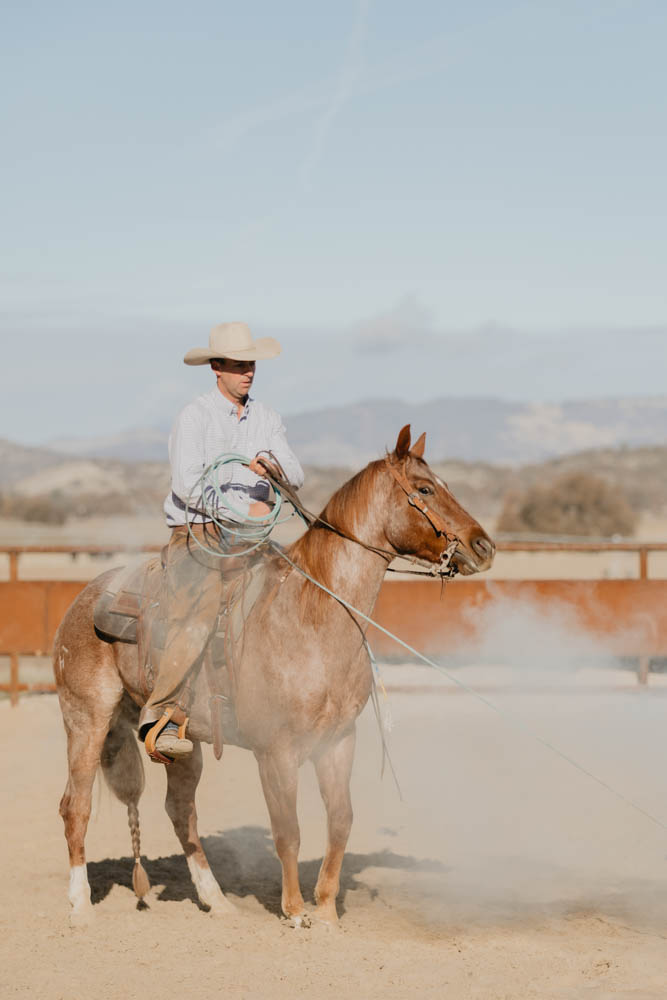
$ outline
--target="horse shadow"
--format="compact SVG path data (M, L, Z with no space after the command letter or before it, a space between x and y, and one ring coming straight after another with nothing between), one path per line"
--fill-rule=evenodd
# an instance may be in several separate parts
M271 914L281 917L282 872L270 831L266 827L244 826L223 833L202 838L202 843L214 875L226 893L240 897L253 896ZM373 867L415 872L447 873L449 868L437 860L419 859L385 849L365 854L346 852L342 865L338 903L339 916L345 914L345 899L348 892L364 888L372 901L378 897L378 891L357 878L363 871ZM142 861L152 885L162 886L158 899L164 901L191 901L202 909L207 909L199 903L183 853ZM134 858L123 857L88 863L87 867L93 905L102 902L116 884L131 889ZM314 890L322 858L299 862L299 877L305 901L314 904ZM140 909L147 905L138 903Z

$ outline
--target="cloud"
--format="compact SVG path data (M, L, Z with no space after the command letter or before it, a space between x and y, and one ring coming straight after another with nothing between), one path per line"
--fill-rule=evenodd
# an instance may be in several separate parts
M312 176L322 156L329 133L337 116L353 94L355 84L361 74L363 47L367 31L368 14L371 6L370 0L359 0L356 16L349 36L343 61L338 77L336 88L326 109L316 123L311 146L301 166L300 175L301 184L307 191L311 186Z
M408 294L389 310L364 321L353 328L352 333L357 349L362 353L395 351L425 346L433 341L435 336L433 312L419 302L415 294Z

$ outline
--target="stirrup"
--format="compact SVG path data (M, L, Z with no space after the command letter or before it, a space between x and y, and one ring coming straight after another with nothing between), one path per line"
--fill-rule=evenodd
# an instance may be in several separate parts
M146 750L148 755L152 761L169 765L174 763L174 758L166 756L156 749L156 742L160 734L164 729L174 713L176 705L166 709L160 719L151 727L147 733L144 741ZM187 724L189 720L187 717L182 724L178 726L178 739L185 739L185 735Z

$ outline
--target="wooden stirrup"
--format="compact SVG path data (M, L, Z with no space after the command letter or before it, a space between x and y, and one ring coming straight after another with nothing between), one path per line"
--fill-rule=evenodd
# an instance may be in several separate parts
M155 745L158 737L170 720L175 710L175 706L166 709L161 717L150 729L146 735L144 742L148 755L152 761L168 765L173 763L173 759L164 755L157 750ZM179 728L178 734L181 739L184 737L185 727L187 723L187 719Z

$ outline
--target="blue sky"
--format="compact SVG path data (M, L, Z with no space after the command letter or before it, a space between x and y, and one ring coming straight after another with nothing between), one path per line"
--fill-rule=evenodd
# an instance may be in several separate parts
M465 355L488 330L500 356L521 352L496 392L517 397L567 395L557 379L538 378L542 357L580 345L581 386L596 394L661 392L660 367L667 368L665 165L667 161L667 6L660 0L561 0L557 2L312 2L51 4L27 1L4 12L0 60L2 225L0 229L0 321L11 352L3 376L1 436L41 441L45 420L55 435L117 429L170 408L195 388L194 376L178 365L186 348L205 343L210 325L224 319L247 318L260 333L276 333L287 342L282 376L271 376L266 391L284 412L346 400L354 390L381 396L415 392L362 349L370 330L384 351L406 341L443 355L452 335ZM640 369L622 378L633 354L619 330L651 339L644 382ZM456 393L495 388L492 368L475 378L457 374ZM431 397L443 393L443 374L434 363L417 391ZM328 364L341 347L355 352L355 376ZM27 385L38 387L43 410L21 412ZM619 357L599 361L606 330ZM537 359L533 370L523 366L527 343ZM124 389L128 400L119 417L115 395ZM481 351L479 365L493 365L494 352Z

